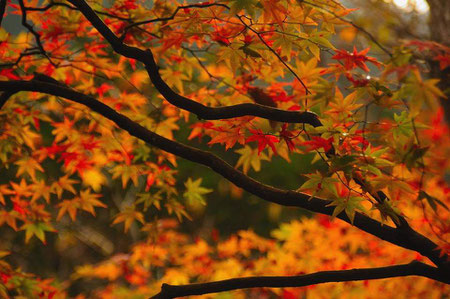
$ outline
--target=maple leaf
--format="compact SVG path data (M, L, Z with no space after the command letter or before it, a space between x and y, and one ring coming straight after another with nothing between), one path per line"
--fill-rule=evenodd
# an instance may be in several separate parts
M394 95L395 98L400 98L405 96L410 97L410 104L411 114L413 117L418 115L422 111L422 107L424 102L428 108L435 108L437 105L437 98L446 98L446 95L436 86L440 79L433 79L423 80L418 70L413 70L413 75L409 78L408 83L403 85L401 90Z
M21 200L17 198L11 199L11 200L13 204L13 210L20 214L20 216L26 216L30 213L28 209L28 202L26 201Z
M251 166L255 171L259 171L261 167L261 160L265 160L268 161L269 159L265 153L261 153L261 156L259 153L258 154L256 149L252 149L249 145L245 145L245 147L241 149L236 150L236 154L237 153L241 155L238 160L236 166L237 167L242 166L244 171L242 172L247 173Z
M185 209L185 206L180 203L172 198L165 204L165 206L169 214L175 214L178 220L181 221L185 216L187 219L191 219L191 218Z
M195 139L197 136L200 140L203 135L203 131L207 129L213 129L214 125L212 122L208 121L209 122L199 122L192 125L189 127L193 129L188 137L188 140Z
M0 185L0 202L3 206L4 205L6 204L5 199L5 197L4 196L9 194L13 194L13 191L7 188L7 185Z
M331 109L326 112L328 114L334 114L345 118L351 115L353 110L360 108L363 105L355 103L357 99L357 92L355 92L351 93L344 98L342 94L338 88L336 88L335 97L333 101L329 104Z
M9 212L4 210L0 210L0 226L1 226L5 223L9 225L14 231L18 231L17 222L17 220L20 220L19 215L18 217L17 213L11 213Z
M205 188L200 186L202 182L202 179L200 178L194 181L193 182L191 178L187 178L189 179L185 182L186 191L184 192L183 196L189 203L194 205L198 203L202 204L200 205L205 205L206 203L203 195L212 192L212 189Z
M426 134L430 137L433 142L435 142L439 141L447 136L449 131L449 128L443 120L444 118L444 111L442 107L440 107L432 119L431 127L430 129L425 131Z
M141 223L145 223L144 216L142 213L135 210L135 206L128 206L130 207L126 207L123 211L116 215L114 220L112 224L116 224L122 222L124 222L124 230L126 233L129 229L132 223L136 220L140 222Z
M443 70L450 66L450 54L441 54L434 57L433 60L435 60L439 62L440 70Z
M334 183L340 182L339 181L339 180L335 178L329 177L324 177L321 173L317 172L316 173L308 175L308 180L301 185L298 190L311 190L315 192L318 192L322 190L327 190L331 193L333 194L337 194L336 188Z
M276 155L277 153L274 143L278 143L280 140L275 136L267 134L264 134L261 129L251 129L248 131L253 134L245 139L245 143L250 143L248 142L256 141L258 144L258 155L267 147L265 146L269 146Z
M240 11L245 9L252 17L254 16L255 8L255 7L258 3L258 0L231 0L230 7L231 11L235 14L235 13L239 13Z
M67 149L70 145L69 144L61 145L56 144L56 142L52 142L54 143L50 146L44 148L43 151L44 151L43 155L45 155L53 159L55 158L55 154L58 154L67 150ZM42 156L41 159L43 158Z
M281 27L283 28L283 23L284 19L283 16L285 16L288 12L288 11L280 2L280 0L262 0L261 3L263 5L264 9L264 18L265 22L269 22L273 20Z
M370 72L365 62L370 62L375 65L379 67L381 66L381 63L376 60L377 59L365 55L369 52L369 47L359 52L358 53L355 46L352 53L348 52L344 50L336 50L337 54L336 54L331 58L338 60L343 60L345 69L347 70L351 70L357 67L362 69L367 72Z
M54 142L57 143L65 138L70 136L71 132L73 132L72 127L73 127L75 122L64 116L64 121L61 123L54 122L52 124L55 128L52 132L55 136Z
M60 198L61 198L63 191L66 190L74 194L76 193L76 192L73 186L76 183L78 183L78 181L69 178L69 175L65 175L65 176L59 178L58 181L53 183L52 188L56 193L59 199Z
M179 92L184 93L183 81L186 81L190 79L187 75L180 71L175 70L171 69L165 69L160 71L161 75L161 76L168 85L172 87L175 87Z
M369 80L364 78L358 79L353 76L350 74L345 74L346 77L351 83L352 81L353 87L362 87L367 86L370 81Z
M179 48L181 45L186 39L186 35L182 33L178 32L174 32L167 36L163 39L163 45L162 50L163 52L168 49L171 48Z
M235 146L236 142L240 144L245 144L245 137L241 132L241 127L237 126L228 130L224 127L220 127L215 130L219 131L219 133L212 138L208 143L208 145L211 145L216 143L225 144L225 149L227 150Z
M96 92L99 96L100 97L102 98L105 93L114 88L110 85L106 83L101 84L97 89L96 87Z
M287 146L288 146L289 151L293 151L295 149L295 145L292 140L295 136L292 132L287 130L287 128L288 124L286 122L284 125L283 123L280 133L280 137L285 141Z
M26 173L31 177L33 181L36 180L36 170L38 170L43 173L44 171L39 162L33 158L29 156L26 156L21 159L15 162L15 164L19 166L16 174L16 178L25 173Z
M127 11L135 9L136 9L140 6L137 5L135 0L125 0L122 5L118 5L116 9L119 11L123 10Z
M71 200L64 200L60 203L58 204L59 210L56 219L59 220L63 217L65 213L68 213L73 222L74 221L76 220L77 209L81 208L80 207L80 203L77 199L73 199Z
M99 207L106 208L107 206L96 198L101 198L101 194L92 194L89 189L85 190L80 191L79 199L78 200L80 204L80 208L90 213L95 216L95 212L94 207Z
M137 194L137 197L136 204L143 203L144 205L144 211L145 211L150 207L153 205L156 209L160 210L161 206L160 202L162 201L162 197L160 192L153 194L147 192L145 193L141 193Z
M308 151L316 150L322 148L327 152L332 149L332 144L334 140L333 136L327 139L317 136L312 136L311 139L313 140L303 142L302 145L306 146Z
M106 177L98 170L94 168L87 170L82 173L81 176L84 184L90 186L94 191L98 192L101 190L101 186L106 183Z
M125 188L129 180L131 179L134 185L137 186L138 184L139 169L138 166L134 165L123 165L119 164L114 167L111 171L113 175L112 174L113 179L120 177L122 181L122 185L124 189Z
M335 207L332 214L332 218L336 217L339 214L344 210L350 220L351 224L353 224L356 211L356 210L365 211L365 209L361 204L361 202L365 200L364 198L356 196L350 196L346 198L339 198L335 200L334 200L329 204L326 206L335 206Z
M179 127L176 123L178 119L173 117L164 120L160 122L156 125L155 133L156 133L165 137L169 139L173 139L173 131L179 129Z
M31 237L35 236L45 244L46 244L45 231L53 232L57 231L48 223L41 222L37 223L27 222L19 229L24 230L25 230L25 242L28 243L28 242L31 238Z
M242 54L243 52L238 49L235 49L232 43L230 46L226 47L222 47L218 53L217 54L218 58L217 62L224 61L227 66L234 71L235 71L241 67L241 66L245 60L245 58Z
M0 77L3 76L9 79L14 80L20 80L21 78L15 74L13 73L15 72L11 69L4 69L0 70Z
M31 192L32 186L32 185L27 184L25 180L22 177L22 179L19 184L18 184L14 182L10 182L11 188L12 186L12 190L11 194L13 194L18 197L28 197L32 195L32 190Z

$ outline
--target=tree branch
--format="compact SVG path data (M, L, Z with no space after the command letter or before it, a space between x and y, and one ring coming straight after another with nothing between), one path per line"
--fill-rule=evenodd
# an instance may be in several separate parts
M1 93L0 98L0 109L2 109L2 108L6 102L10 97L16 93L17 92L12 91L8 91L8 90Z
M159 73L159 68L155 61L151 50L144 50L134 47L126 45L110 30L85 1L81 0L70 0L68 1L77 7L80 11L91 23L97 30L111 45L114 51L126 57L138 60L144 64L155 87L168 102L180 108L196 114L198 118L207 120L224 119L251 115L275 121L291 123L306 123L316 127L321 125L317 115L312 112L287 111L279 109L261 105L249 103L223 107L209 107L178 94L169 87L161 77Z
M19 0L19 5L21 9L21 13L22 15L21 20L21 24L34 36L38 49L41 51L42 55L46 57L50 63L54 66L56 66L56 65L51 59L48 55L42 44L41 39L41 34L36 31L33 26L27 22L27 11L24 3L23 0Z
M300 287L324 283L380 279L415 275L425 277L449 284L450 278L442 273L438 269L417 261L410 262L412 263L384 267L356 269L335 271L325 271L296 276L265 276L236 278L212 282L183 285L174 286L176 285L163 284L159 293L152 297L152 299L162 299L214 293L233 290L250 288L265 287L277 288L292 287Z
M169 87L159 74L159 68L155 61L151 50L144 51L138 48L129 46L124 44L122 39L117 37L84 0L69 0L73 5L77 7L80 11L110 44L116 52L126 57L133 58L144 63L150 78L155 87L168 102L180 108L195 114L201 119L226 119L236 117L249 115L256 116L275 121L295 123L308 123L315 127L323 126L315 113L309 112L286 111L266 106L255 104L244 104L215 108L206 106L178 94ZM406 230L410 229L406 220L398 214L399 221L394 221L397 226ZM249 27L241 19L241 22L254 32L258 33ZM262 37L258 35L262 42L268 46ZM388 198L380 190L379 194L383 194L384 198ZM378 198L378 196L371 194L374 198ZM280 58L270 47L269 48ZM292 70L285 64L289 70ZM360 186L360 182L356 181ZM368 189L363 186L363 189Z
M7 0L0 0L0 27L3 20L4 16L6 10Z
M121 128L130 134L144 141L165 151L188 160L208 167L242 189L259 197L264 200L286 206L294 206L303 208L310 211L327 215L332 215L334 209L328 205L330 201L303 193L295 191L279 189L259 182L241 172L214 154L167 139L147 129L94 98L59 84L54 84L36 80L29 81L0 81L0 90L6 92L33 91L61 97L86 106L117 124ZM436 244L427 238L409 227L400 229L385 225L363 214L356 212L354 218L353 225L358 228L379 238L401 247L413 250L428 258L450 275L450 267L447 255L440 255ZM342 212L336 217L351 224L351 222L346 213Z

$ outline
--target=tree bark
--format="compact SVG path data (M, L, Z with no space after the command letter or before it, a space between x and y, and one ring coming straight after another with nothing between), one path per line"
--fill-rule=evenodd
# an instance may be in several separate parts
M429 25L432 40L447 46L450 46L450 0L427 0L430 8L430 14ZM431 75L436 78L440 79L438 86L445 94L448 97L440 100L440 101L445 113L445 117L448 125L450 125L450 102L448 99L450 92L450 66L443 70L440 70L438 61L430 61L431 69Z

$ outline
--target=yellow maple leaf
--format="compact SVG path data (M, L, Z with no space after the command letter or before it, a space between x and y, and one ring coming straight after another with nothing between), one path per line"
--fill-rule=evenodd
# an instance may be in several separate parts
M40 163L33 158L29 156L23 156L25 157L15 162L15 164L19 166L16 175L16 177L18 177L25 173L29 175L32 179L34 182L36 179L36 170L38 170L44 173L44 169L41 167Z
M83 182L83 184L91 187L94 191L98 192L101 190L101 186L105 184L106 183L106 179L104 175L97 169L92 168L83 172L81 175Z

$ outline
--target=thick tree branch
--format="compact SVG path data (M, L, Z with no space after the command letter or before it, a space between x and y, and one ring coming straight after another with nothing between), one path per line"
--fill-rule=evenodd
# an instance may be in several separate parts
M261 105L249 103L223 107L208 107L178 94L169 87L161 77L159 73L159 68L155 61L151 50L144 50L126 45L109 29L84 0L70 0L68 1L77 7L80 11L91 23L97 30L111 45L116 52L126 57L134 59L143 63L148 71L151 80L155 87L163 96L167 101L174 105L197 115L198 118L207 120L226 119L250 115L264 118L269 120L292 123L306 123L316 127L321 125L316 114L311 112L288 111Z
M446 0L426 0L430 8L429 26L432 40L444 44L442 45L450 46L450 2ZM429 59L428 63L430 64L432 76L440 79L438 86L445 94L447 98L441 98L440 101L441 105L444 109L447 125L450 125L450 103L449 99L450 93L450 67L441 70L438 62L433 60Z
M212 282L183 285L178 286L165 284L162 285L161 292L152 297L152 299L162 299L214 293L233 290L250 288L265 287L277 288L292 287L300 287L324 283L380 279L415 275L425 277L449 284L450 278L440 273L438 269L414 260L412 263L385 267L356 269L335 271L323 271L310 274L295 276L268 276L252 277L236 278Z
M208 107L178 94L169 87L159 74L159 69L150 50L144 51L138 48L125 45L122 39L118 38L98 16L84 0L68 0L80 10L83 14L99 32L111 45L116 52L124 56L138 60L144 64L151 80L155 87L168 102L180 108L196 114L201 119L225 119L248 115L257 116L271 120L276 121L295 123L307 123L317 127L322 125L316 114L309 112L286 111L266 106L255 104L242 104L216 108ZM394 221L397 226L407 230L410 228L405 218L398 216L399 221ZM258 37L267 45L262 37L258 33ZM379 194L384 195L383 200L387 197L379 190ZM375 199L379 197L376 195L372 194ZM366 189L362 184L363 189ZM252 31L257 32L250 28ZM358 181L356 182L361 185Z
M0 109L2 109L2 108L6 102L10 97L16 93L17 92L9 91L4 91L4 92L0 94Z
M1 24L3 20L6 9L7 0L0 0L0 27L1 25Z
M30 81L0 81L0 91L15 93L21 91L33 91L61 97L86 106L117 124L121 128L136 137L163 150L193 162L207 166L237 186L267 201L286 206L295 206L326 215L332 215L334 208L327 206L330 201L299 192L279 189L261 183L244 174L214 154L191 147L165 138L152 132L92 97L78 92L65 86L36 80ZM405 248L419 252L422 256L426 256L450 275L450 267L447 255L440 256L437 245L427 238L408 227L400 229L385 225L367 216L357 212L353 222L354 226L381 239ZM343 212L336 217L351 223L347 215Z

